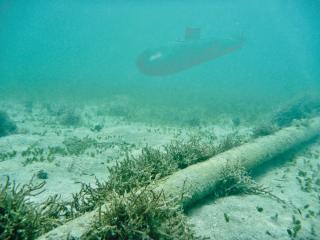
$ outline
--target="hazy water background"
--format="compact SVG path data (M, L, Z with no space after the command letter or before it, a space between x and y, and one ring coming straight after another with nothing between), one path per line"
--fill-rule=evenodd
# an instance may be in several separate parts
M10 99L56 101L67 100L72 102L105 101L111 96L126 96L140 107L157 109L198 110L210 115L228 112L236 114L245 112L266 111L296 96L309 92L320 93L320 0L270 0L266 1L250 0L174 1L156 1L56 0L1 0L0 5L0 90L2 99ZM166 77L149 77L140 73L135 64L136 58L144 49L161 46L183 38L185 28L189 26L200 27L204 38L222 38L242 35L245 39L245 46L240 50L177 74Z

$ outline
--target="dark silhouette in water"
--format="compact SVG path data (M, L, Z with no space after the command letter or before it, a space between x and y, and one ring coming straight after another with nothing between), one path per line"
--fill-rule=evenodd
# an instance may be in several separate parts
M6 112L2 111L0 111L0 137L3 137L14 133L17 129L17 127L15 123L11 120Z
M152 76L164 76L176 73L190 68L196 65L203 63L232 52L242 47L244 42L243 38L218 39L200 40L200 28L187 28L185 34L185 41L175 43L174 45L169 45L157 48L158 49L146 49L137 59L137 66L142 73Z

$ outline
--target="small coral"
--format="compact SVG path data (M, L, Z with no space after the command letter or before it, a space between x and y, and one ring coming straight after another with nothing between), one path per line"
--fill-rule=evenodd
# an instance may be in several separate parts
M17 130L17 127L15 123L11 120L6 112L2 111L0 111L0 137L6 136L9 135L13 133Z

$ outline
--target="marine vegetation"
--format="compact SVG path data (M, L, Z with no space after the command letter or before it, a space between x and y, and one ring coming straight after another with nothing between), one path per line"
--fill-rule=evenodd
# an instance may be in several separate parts
M292 227L287 229L287 232L289 236L291 239L295 239L296 238L298 233L301 229L302 227L301 222L300 220L296 218L297 217L293 215L292 218Z
M17 239L32 239L44 233L61 224L61 220L59 220L59 212L61 212L63 205L59 204L57 195L50 198L40 205L35 205L28 200L29 198L39 194L43 191L44 182L35 185L32 180L27 184L21 186L10 181L8 177L4 184L0 184L0 239L16 240Z
M16 124L11 120L6 112L2 111L0 111L0 137L3 137L11 134L15 132L16 132L17 128Z
M108 196L108 203L104 209L100 208L99 213L99 217L92 225L86 237L90 239L204 239L199 236L196 236L191 226L187 221L183 209L178 199L167 198L163 193L154 191L152 187L154 183L151 183L145 187L136 189L120 194L115 191L111 191ZM217 184L217 189L215 193L215 197L220 197L239 194L258 194L269 195L269 192L263 186L258 184L252 179L241 165L227 165L221 172L221 179ZM270 194L271 198L274 195Z
M21 152L21 156L24 158L23 165L27 165L36 162L45 162L43 161L51 162L55 159L57 155L66 156L78 156L84 154L91 157L101 153L106 150L112 148L116 146L123 151L134 146L134 144L131 144L124 141L120 141L116 142L112 141L99 141L93 138L87 136L82 138L77 137L73 137L67 138L62 142L62 145L44 147L37 143L32 144L25 150ZM9 157L15 156L16 152L13 153L0 153L0 161L4 161ZM87 151L90 149L92 151Z
M217 182L214 195L216 197L221 197L233 195L246 194L258 194L269 195L273 196L266 188L259 184L250 176L246 170L242 165L238 163L233 165L228 164L224 167L220 173L220 180Z
M102 210L100 208L99 217L93 224L92 228L87 234L86 238L91 239L184 239L195 239L194 234L184 215L181 207L173 200L168 200L162 192L154 192L150 187L146 187L140 191L132 191L129 193L119 194L114 191L110 193L106 209Z
M242 143L241 138L237 136L228 136L218 144L214 144L209 140L196 136L192 136L186 140L175 140L161 149L157 149L146 146L138 157L127 154L125 159L109 168L109 179L101 182L97 180L95 186L83 183L80 191L74 194L71 201L62 202L55 196L38 205L29 202L28 198L40 193L44 183L36 185L31 183L20 187L8 181L1 186L1 222L3 222L1 230L1 239L33 239L59 225L95 209L99 209L98 218L94 221L86 234L85 239L197 239L191 225L187 222L179 199L168 198L163 192L155 191L154 182L192 164L208 159L212 156L236 146ZM221 180L217 189L217 196L224 196L242 193L259 193L263 191L247 174L244 169L239 166L228 167L221 174Z
M108 115L121 118L124 120L130 120L134 118L135 116L135 112L133 108L133 106L129 106L129 103L126 101L119 102L113 101L115 102L111 102L107 111Z
M270 118L265 119L262 123L253 129L253 137L259 137L269 135L282 128L290 126L295 120L299 120L316 116L320 116L320 99L315 97L309 96L304 96L304 97L294 100L287 104L279 107L278 110L272 113Z
M97 180L95 188L87 184L83 184L80 192L75 194L72 201L68 203L70 211L66 214L70 217L74 218L84 213L98 208L107 203L107 207L100 210L99 217L93 224L87 235L95 239L195 239L191 226L185 221L182 209L179 199L175 199L167 198L161 193L154 192L152 187L154 182L192 164L205 160L212 156L236 146L242 143L239 137L234 137L228 136L223 141L216 145L206 141L197 136L193 136L186 140L175 140L166 146L162 150L149 147L143 148L141 154L135 157L127 154L126 158L109 169L109 177L107 181L103 182ZM174 224L179 220L181 224Z
M143 148L140 155L134 156L127 154L124 159L108 169L109 173L108 180L104 182L96 181L96 188L87 184L83 184L81 191L74 195L74 203L71 204L72 215L77 215L85 212L90 211L99 206L100 202L105 202L109 193L115 191L119 194L130 192L134 189L141 188L151 184L154 181L167 176L175 172L198 162L204 161L217 154L223 152L241 144L242 142L240 136L235 135L228 136L218 144L215 145L211 140L203 139L198 136L192 136L186 140L174 140L169 144L165 146L163 150L154 148L147 146Z
M17 151L13 150L12 151L6 152L0 152L0 162L1 162L14 157L17 155Z
M82 117L78 110L73 106L60 104L53 104L48 103L44 104L44 107L47 111L48 115L54 117L54 122L58 122L62 125L70 127L77 127L81 125L83 121Z
M65 112L60 116L60 122L62 125L76 127L82 124L82 119L81 115L76 112L77 111L70 110Z
M256 137L260 137L269 135L273 133L278 130L279 130L279 127L276 125L272 123L268 122L264 122L253 129L253 136Z
M49 154L46 154L45 150L37 145L38 144L32 144L25 150L21 152L21 156L25 158L25 160L23 163L24 166L28 164L30 164L34 162L42 162L47 161L52 162L54 159L53 155Z
M274 114L271 120L271 122L275 124L280 127L285 127L290 125L294 120L298 120L309 117L315 116L320 114L320 99L318 98L305 96L282 107L277 111Z

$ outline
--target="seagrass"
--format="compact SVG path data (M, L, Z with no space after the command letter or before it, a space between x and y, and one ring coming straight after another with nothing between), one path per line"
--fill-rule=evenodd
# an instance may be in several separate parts
M244 167L249 171L268 161L272 161L275 157L288 151L303 143L307 142L316 137L320 134L320 117L300 121L271 135L258 138L250 142L217 155L203 162L192 165L169 176L163 179L159 180L156 187L156 191L163 191L167 197L179 199L180 203L187 209L190 205L214 192L216 185L220 178L221 170L228 164L239 164ZM99 211L96 209L77 218L49 232L38 238L38 240L51 239L74 239L81 238L89 229L94 219L98 218Z

